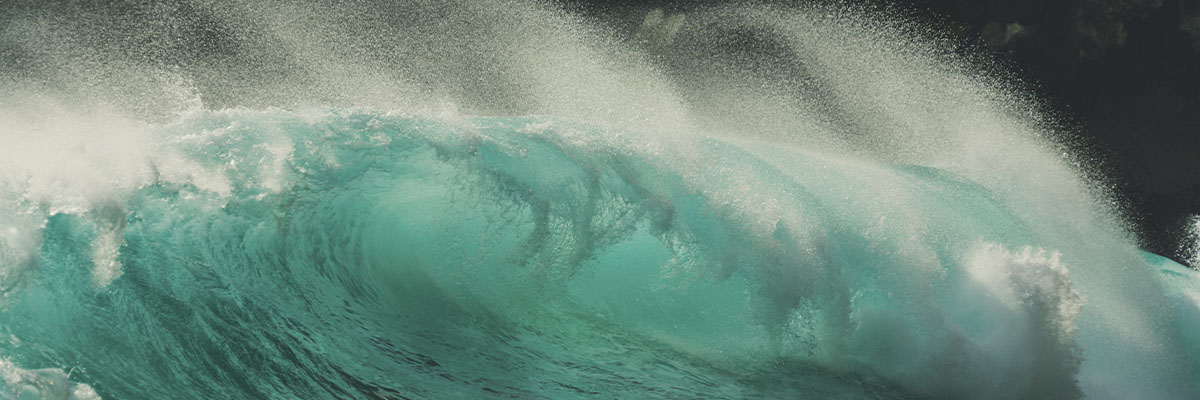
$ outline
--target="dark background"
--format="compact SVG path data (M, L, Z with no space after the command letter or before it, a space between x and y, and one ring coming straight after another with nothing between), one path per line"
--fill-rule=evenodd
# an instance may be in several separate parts
M1029 83L1065 121L1091 151L1105 161L1100 167L1111 180L1147 250L1195 265L1191 252L1197 238L1190 237L1189 216L1200 213L1200 0L911 0L877 1L842 1L883 5L952 33L969 45L978 45ZM612 15L661 8L668 12L680 12L721 1L678 1L566 0L587 14Z
M1120 191L1133 210L1135 221L1148 250L1195 264L1186 250L1196 245L1189 235L1189 215L1200 214L1200 1L1194 0L912 0L912 6L947 17L966 36L981 41L1000 58L1013 61L1019 70L1057 108L1078 122L1079 132L1109 160L1108 173L1114 177Z

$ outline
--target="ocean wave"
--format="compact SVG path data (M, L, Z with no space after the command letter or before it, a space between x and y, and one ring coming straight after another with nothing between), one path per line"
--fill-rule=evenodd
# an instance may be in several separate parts
M199 114L156 132L164 146L147 160L145 180L133 188L114 188L103 203L65 211L34 207L36 240L6 241L5 254L37 253L34 274L0 315L8 333L23 339L15 354L25 364L84 365L86 381L117 397L177 396L179 387L206 397L287 397L312 395L394 398L436 396L580 397L598 393L661 398L840 394L852 397L1075 397L1093 369L1087 361L1112 351L1090 340L1113 338L1098 298L1122 294L1092 292L1077 276L1096 272L1088 257L1041 235L1040 220L1013 209L1003 195L946 170L838 158L766 143L721 137L668 138L660 142L552 117L428 119L366 110L295 112L242 110ZM1166 353L1180 346L1168 332L1134 330L1131 343L1146 339ZM1104 257L1138 257L1136 251L1115 249ZM188 174L173 173L171 164L188 165Z

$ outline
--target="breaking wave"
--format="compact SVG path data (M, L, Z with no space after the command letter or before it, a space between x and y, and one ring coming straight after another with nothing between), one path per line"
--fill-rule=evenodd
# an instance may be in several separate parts
M889 9L725 7L674 15L650 11L628 42L581 17L538 3L432 5L414 1L413 15L438 14L435 22L411 24L349 5L331 12L196 3L242 46L229 53L264 54L277 65L246 63L224 77L221 63L165 67L112 60L63 44L41 61L59 81L18 75L0 113L0 329L0 395L15 398L808 398L1193 398L1200 389L1200 289L1195 272L1158 256L1141 253L1076 151L1048 137L1057 135L1027 98L958 55L949 40L882 17ZM90 85L68 60L101 57L95 68L153 72ZM26 48L45 27L24 18L4 35L5 43ZM301 35L324 28L334 40ZM273 67L285 78L262 78ZM355 16L378 24L349 24Z

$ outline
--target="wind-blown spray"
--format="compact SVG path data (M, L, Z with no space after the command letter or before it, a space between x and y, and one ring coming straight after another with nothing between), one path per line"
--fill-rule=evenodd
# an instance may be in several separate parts
M707 7L678 14L649 10L632 24L593 20L542 2L242 2L216 1L116 2L83 9L63 2L6 8L0 42L0 268L3 395L15 398L576 398L1193 398L1200 392L1195 272L1138 250L1096 179L1038 104L1000 71L984 68L971 51L888 8L760 5Z

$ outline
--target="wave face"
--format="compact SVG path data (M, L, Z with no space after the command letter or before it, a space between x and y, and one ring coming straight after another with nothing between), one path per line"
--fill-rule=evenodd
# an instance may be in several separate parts
M3 15L2 50L13 54L0 88L0 277L0 397L57 399L132 398L706 398L982 398L1200 398L1200 275L1137 247L1081 151L1065 144L1047 116L1003 74L979 66L950 40L877 8L731 6L640 14L632 35L543 3L518 1L307 4L208 1L139 7L133 2L102 6L105 18L59 8L23 7Z
M233 111L195 116L163 130L190 171L220 171L208 186L177 183L166 169L122 200L128 210L51 214L41 227L37 277L0 317L23 364L79 364L77 374L111 397L265 398L321 396L367 398L479 397L568 398L602 394L622 397L727 398L834 395L855 398L1078 397L1082 362L1112 350L1086 343L1090 335L1107 337L1081 315L1088 304L1071 277L1089 269L1067 263L1074 257L1040 245L1036 230L988 189L942 169L833 159L760 142L710 138L674 143L669 152L586 125L549 118L464 118L447 121L361 111L307 113Z

